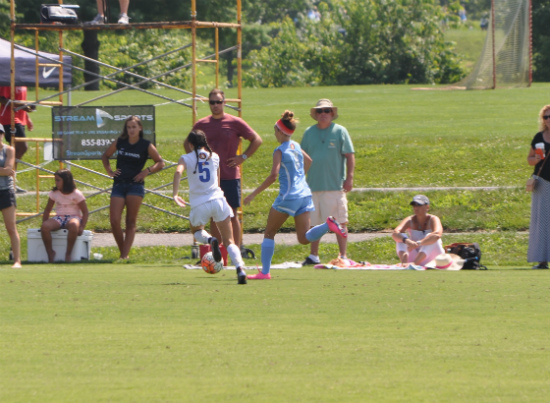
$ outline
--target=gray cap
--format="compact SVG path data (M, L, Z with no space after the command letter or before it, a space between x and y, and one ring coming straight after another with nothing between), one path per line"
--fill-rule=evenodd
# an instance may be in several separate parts
M410 204L413 205L413 204L424 205L429 205L430 203L428 197L427 197L424 195L415 195L413 198L413 199Z
M2 124L0 124L0 132L6 133L5 132L4 128Z

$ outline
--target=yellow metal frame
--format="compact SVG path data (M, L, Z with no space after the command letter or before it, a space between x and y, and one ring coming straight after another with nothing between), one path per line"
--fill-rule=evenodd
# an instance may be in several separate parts
M239 117L242 117L242 27L241 0L236 0L237 14L237 23L209 22L197 20L196 0L191 0L191 21L176 22L134 23L127 25L111 24L95 25L97 26L77 24L73 25L43 24L17 24L15 17L15 6L16 0L10 0L10 17L11 23L10 27L11 55L10 73L11 83L11 98L15 99L15 44L14 37L16 29L35 31L35 50L38 55L39 48L39 32L44 31L57 31L59 36L59 54L60 62L63 62L63 32L73 30L117 30L140 29L190 29L192 34L192 124L197 121L197 95L196 88L197 66L201 63L216 63L216 87L219 87L219 28L233 28L237 30L237 71L238 97L234 99L226 99L226 101L237 104ZM36 83L35 87L36 103L44 105L63 105L63 65L53 63L39 64L39 57L36 55ZM59 101L39 101L39 67L55 67L60 68L59 81ZM196 49L196 39L197 29L213 28L215 32L215 60L203 60L197 58ZM32 138L18 139L12 136L12 146L17 141L36 142L36 153L37 166L39 162L39 144L52 140ZM48 175L40 175L37 168L36 180L37 186L36 194L37 200L37 212L39 212L39 178L52 177ZM15 127L14 117L16 113L11 103L11 127L13 131ZM18 212L17 215L24 216L33 215L37 213ZM242 223L242 209L239 210L239 218ZM58 0L58 4L63 4L63 0ZM238 153L242 152L241 145Z

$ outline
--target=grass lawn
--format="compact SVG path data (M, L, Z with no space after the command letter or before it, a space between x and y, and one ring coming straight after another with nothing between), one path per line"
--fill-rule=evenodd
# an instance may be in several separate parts
M274 271L272 281L249 282L248 286L238 286L231 270L210 276L198 270L184 271L179 264L62 264L58 265L27 265L21 270L0 269L0 349L0 401L9 403L198 402L438 402L531 403L548 401L550 368L548 337L550 292L546 271L495 269L484 272L369 272L316 270L309 268Z
M525 261L531 197L522 188L532 169L525 163L530 141L537 130L537 113L548 100L550 84L536 84L528 89L481 91L416 91L414 86L364 86L243 90L243 116L262 137L265 143L244 166L243 180L245 192L257 186L269 173L275 141L272 126L284 109L292 109L302 121L295 137L299 141L305 128L314 123L308 112L319 98L330 97L339 108L339 123L349 128L356 150L355 188L369 189L350 194L350 231L381 231L390 229L411 212L408 203L419 187L452 189L422 191L432 199L432 212L441 217L445 229L444 242L473 241L480 243L487 271L472 272L412 271L333 271L308 268L273 271L273 280L238 286L232 270L213 275L182 268L191 246L134 248L130 263L111 263L118 257L115 248L92 248L104 255L104 262L47 265L26 263L21 270L9 269L7 235L0 239L0 403L201 403L350 402L547 403L550 392L550 359L548 340L550 297L548 271L533 271ZM166 161L176 161L182 152L182 141L192 126L190 110L174 105L157 106L157 147ZM357 260L381 263L395 262L395 243L387 237L349 245L349 256ZM172 232L189 230L187 221L143 207L140 213L139 232ZM445 38L456 42L468 70L475 62L485 34L475 30L447 30ZM262 231L275 192L266 192L244 211L244 231ZM127 90L95 105L164 104L164 100ZM26 135L45 139L51 136L51 110L42 106L33 115L36 130ZM307 246L277 246L274 262L304 259ZM47 199L31 195L18 197L19 212L41 211ZM92 214L87 229L109 232L108 211ZM24 260L27 252L26 229L40 227L40 217L19 223ZM74 167L75 178L105 188L110 182ZM149 178L147 188L155 187L172 181L173 169ZM36 176L30 171L18 174L19 185L30 190L36 189ZM145 202L180 213L172 201L150 195ZM324 262L336 256L337 246L323 243L319 252ZM106 195L87 200L91 211L109 204ZM93 97L97 93L74 92L72 105ZM53 179L39 179L40 191L53 187ZM498 190L462 190L458 187L498 186ZM103 172L100 161L87 161L82 165ZM24 161L35 162L34 142ZM199 105L199 118L210 113L207 105ZM170 91L158 91L180 100L183 96ZM412 188L382 193L381 188ZM237 97L236 90L227 90L227 98ZM260 245L247 245L259 256ZM294 230L290 219L283 231ZM199 82L203 96L209 87ZM466 240L459 232L474 232Z
M462 60L462 67L468 75L471 72L481 54L485 40L488 31L482 31L479 27L479 22L475 21L470 29L463 27L452 29L447 29L444 33L446 41L452 41L455 45L455 50Z
M500 233L526 231L529 225L530 197L522 188L532 169L525 163L530 141L537 130L537 115L542 105L547 104L550 84L535 84L531 88L489 91L437 91L417 91L415 86L361 86L314 88L248 89L243 90L244 107L243 116L262 137L265 143L244 166L243 179L245 193L263 181L270 169L272 152L276 145L272 131L273 123L286 108L294 110L301 121L296 137L299 142L302 130L315 122L309 116L309 109L320 98L329 96L339 108L338 122L348 128L354 142L356 157L355 187L372 189L389 188L414 188L408 191L386 192L373 191L354 192L350 196L350 231L381 231L394 228L403 217L411 213L408 203L418 187L452 187L448 190L423 190L432 200L432 212L440 216L446 233L477 231ZM158 105L157 110L157 148L167 161L176 161L182 152L182 140L191 128L191 115L188 109L172 105ZM189 230L187 221L143 207L138 224L140 232L180 232ZM244 211L244 230L251 232L261 232L265 225L265 217L276 192L266 192ZM166 102L134 91L127 91L102 101L105 105L161 103ZM46 138L50 136L51 118L49 108L42 107L33 116L36 128L29 136ZM97 231L110 231L107 209L91 215L88 228ZM171 200L152 195L146 197L146 202L187 216L188 210L179 210ZM108 187L110 182L74 167L75 178L103 187ZM18 209L22 212L37 212L36 197L32 196L18 197ZM171 169L148 180L148 188L171 182L173 173ZM30 171L17 175L21 186L28 189L36 189L35 174ZM87 200L91 211L108 205L108 196L98 196ZM25 244L26 229L40 227L40 217L22 222L19 227ZM470 186L489 186L512 187L489 191L455 189ZM527 249L524 236L513 251L514 258L505 264L517 265L516 252ZM72 96L72 105L98 94L75 92ZM100 161L85 161L84 166L103 172ZM47 190L53 186L52 179L40 179L40 189ZM362 253L355 259L375 261L382 257ZM34 143L25 157L26 161L33 162L35 158ZM199 118L209 113L208 105L199 105ZM8 240L2 236L0 246L7 256ZM510 256L495 252L498 264ZM39 212L46 203L45 195L38 202ZM499 236L484 241L492 245L498 243ZM227 97L236 97L236 90L227 90ZM283 230L292 230L293 224L290 219ZM492 246L482 246L482 250L491 252ZM166 90L165 95L181 97ZM46 168L56 170L55 162ZM79 184L80 189L86 191L91 189Z
M112 248L98 248L106 262L47 265L25 264L22 270L11 270L6 260L0 262L0 401L9 403L194 402L511 402L548 402L549 384L548 324L549 293L548 271L531 271L525 261L530 198L522 186L532 170L526 162L529 144L537 129L536 114L548 100L550 84L537 84L528 89L488 91L413 91L413 86L373 86L244 90L244 117L264 140L264 145L244 166L244 188L256 187L269 172L274 144L272 125L287 107L302 119L296 138L313 122L307 114L318 98L330 97L339 108L339 122L348 128L355 144L357 161L355 187L372 189L350 194L350 227L352 231L378 231L393 228L410 210L408 203L415 190L380 192L371 188L451 187L456 189L425 191L432 201L432 212L441 217L445 228L444 243L469 240L480 242L488 272L407 272L333 271L302 269L274 271L274 279L238 287L233 272L226 271L214 276L181 268L189 247L134 248L130 264L112 264L117 252ZM166 160L175 162L182 151L181 142L191 127L190 111L174 106L158 106L157 147ZM375 263L395 262L394 242L389 239L377 239L350 245L350 257ZM188 231L187 222L144 207L140 214L139 231ZM261 231L274 193L267 193L243 213L245 231ZM104 104L142 104L162 102L134 92L124 92ZM49 109L40 108L34 115L36 137L50 137ZM277 247L274 262L304 259L304 246ZM91 216L88 230L110 230L106 210ZM27 228L40 226L39 217L19 224L25 258ZM19 212L37 209L34 196L18 197ZM109 183L75 168L76 178L106 187ZM173 170L150 178L148 188L172 181ZM33 172L18 175L22 187L36 189ZM178 211L172 202L148 195L146 202ZM322 244L320 257L325 261L335 256L336 245ZM512 186L492 191L463 190L457 186ZM0 260L7 258L9 246L6 236L0 238ZM88 199L92 210L108 203L108 198ZM90 93L73 93L73 104L90 97ZM40 179L40 190L53 187L51 179ZM453 232L480 231L466 239ZM83 164L102 172L100 161ZM198 109L201 117L209 113L206 104ZM34 162L34 150L24 160ZM259 245L249 245L259 256Z

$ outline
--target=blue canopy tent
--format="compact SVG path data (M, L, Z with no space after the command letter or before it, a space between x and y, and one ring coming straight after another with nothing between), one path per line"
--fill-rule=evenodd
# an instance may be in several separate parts
M15 48L15 86L36 86L36 55ZM0 38L0 86L11 86L10 72L11 54L11 42ZM43 66L39 68L39 86L45 88L59 88L59 68L54 66ZM44 64L51 64L59 60L59 55L45 52L39 52L42 57L39 58L39 63ZM72 69L65 65L63 68L63 83L64 87L71 85L72 79ZM63 56L63 63L72 65L72 59L68 56ZM33 49L24 48L34 53ZM55 60L56 61L49 60L43 57Z

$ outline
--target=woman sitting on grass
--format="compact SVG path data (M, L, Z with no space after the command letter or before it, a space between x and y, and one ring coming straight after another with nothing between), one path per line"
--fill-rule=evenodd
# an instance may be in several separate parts
M412 264L423 266L430 262L437 256L445 253L442 245L441 238L443 230L440 219L434 215L428 214L430 203L428 198L423 195L416 195L410 203L413 207L414 215L405 218L394 230L392 236L396 243L396 248L400 261L404 265Z
M76 241L77 236L82 235L88 219L88 209L84 195L77 189L71 171L64 169L60 169L54 174L55 186L49 194L49 198L43 214L43 220L41 228L41 234L47 254L49 263L53 263L55 258L56 253L53 249L51 232L61 229L67 229L68 231L65 261L70 263L72 251ZM56 208L56 215L50 219L50 214L55 204Z
M249 279L271 279L270 270L271 263L275 248L274 237L290 215L294 217L297 238L300 244L308 244L318 240L330 230L339 236L348 237L333 217L328 217L325 223L316 226L310 229L310 212L315 210L311 195L311 191L306 181L306 174L312 161L308 154L302 150L300 144L290 139L296 128L297 121L294 117L293 112L287 110L275 124L274 129L274 134L277 140L281 145L274 149L271 173L258 188L245 198L244 205L250 204L255 197L272 184L279 178L279 194L272 206L269 213L261 249L262 270L257 274L248 276Z

